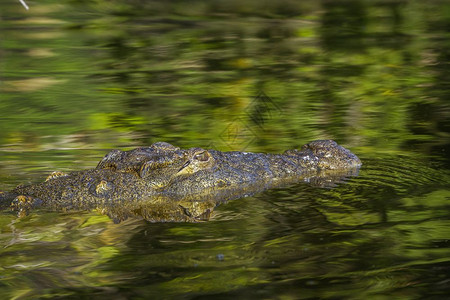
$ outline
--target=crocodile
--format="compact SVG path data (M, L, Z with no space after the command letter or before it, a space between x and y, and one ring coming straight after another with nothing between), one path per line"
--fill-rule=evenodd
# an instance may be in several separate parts
M339 145L334 140L316 140L305 145L300 149L288 150L281 154L270 154L232 151L224 152L199 148L181 149L165 142L157 142L148 147L142 147L127 151L113 150L103 157L96 168L82 171L64 172L54 172L42 183L19 186L9 192L0 192L0 208L9 208L17 212L19 217L27 215L32 208L39 207L52 210L65 211L96 210L111 217L116 223L131 217L140 217L152 222L189 221L193 222L208 220L213 210L218 204L257 193L270 188L279 187L302 181L321 186L329 186L349 176L356 176L361 165L360 159L349 150Z

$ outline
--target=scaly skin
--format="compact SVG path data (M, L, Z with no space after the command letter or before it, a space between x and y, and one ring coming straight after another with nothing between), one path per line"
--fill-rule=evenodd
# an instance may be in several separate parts
M18 187L11 192L0 194L0 202L11 203L11 207L18 212L19 216L26 215L31 208L39 206L55 210L84 210L97 209L117 221L123 220L130 216L139 216L150 221L195 221L208 219L215 206L219 203L275 187L300 181L315 182L319 185L329 182L335 182L346 176L356 175L361 163L357 156L330 140L322 140L309 143L298 150L289 150L282 154L272 154L237 152L224 152L194 148L183 150L166 143L156 143L149 147L127 151L113 150L103 158L95 169L66 173L56 172L50 175L44 183Z

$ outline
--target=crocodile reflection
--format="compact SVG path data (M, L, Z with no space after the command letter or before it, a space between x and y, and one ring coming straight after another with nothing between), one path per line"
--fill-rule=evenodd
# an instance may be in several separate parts
M3 208L10 206L20 216L24 216L34 207L61 211L84 210L97 210L118 222L130 217L141 217L152 222L195 221L208 220L214 208L220 203L254 194L270 188L279 187L302 181L321 186L331 186L349 176L357 175L361 162L357 156L332 140L319 140L308 143L300 149L289 150L281 154L274 154L239 152L223 152L199 148L181 149L165 142L159 142L149 146L128 151L112 150L99 163L95 169L67 173L55 172L50 175L45 182L33 185L19 186L10 192L0 193L0 202Z

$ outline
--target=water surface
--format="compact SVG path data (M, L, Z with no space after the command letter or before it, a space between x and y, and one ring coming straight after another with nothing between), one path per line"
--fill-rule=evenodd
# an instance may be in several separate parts
M303 182L219 205L208 223L154 223L133 219L116 224L96 211L63 213L40 210L20 219L10 212L0 213L0 295L5 298L24 299L36 298L201 299L217 298L310 299L443 299L448 293L450 268L449 175L449 100L450 6L444 1L280 1L271 3L250 1L65 1L42 0L31 4L28 12L17 2L0 2L0 79L0 190L9 190L20 184L41 182L50 172L92 168L112 148L129 149L163 140L181 147L200 147L227 150L278 152L297 147L312 140L330 138L351 149L364 161L359 174L333 188L321 188Z

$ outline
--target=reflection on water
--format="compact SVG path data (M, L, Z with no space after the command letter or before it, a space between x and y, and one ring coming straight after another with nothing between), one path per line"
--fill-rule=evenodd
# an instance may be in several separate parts
M7 211L0 214L0 296L7 298L70 297L119 298L319 298L442 299L447 293L449 280L448 219L449 183L449 43L450 5L444 1L248 1L131 1L59 2L39 0L26 11L17 1L0 2L2 41L0 48L2 83L0 87L0 190L9 190L20 184L39 181L54 170L67 171L92 168L110 148L127 149L163 140L184 147L280 152L317 139L333 138L362 157L363 165L359 175L331 189L301 183L220 204L210 221L195 224L151 223L130 219L117 225L98 213L68 213L36 212L20 220Z
M450 174L429 167L417 160L399 157L382 159L363 159L365 164L359 175L333 189L323 189L303 183L286 188L271 190L219 206L209 223L148 223L137 220L128 220L119 224L112 223L109 218L95 213L77 213L69 214L36 212L25 218L17 219L9 213L2 213L0 241L4 245L1 257L3 292L8 295L86 295L91 294L149 298L165 295L169 297L212 295L227 297L272 297L278 295L295 298L322 297L344 297L384 295L388 297L424 297L430 295L444 295L448 284L448 200L450 196L448 185Z
M76 4L56 5L43 1L27 13L18 5L0 4L5 14L2 30L7 38L2 47L5 79L2 88L1 110L9 112L0 118L2 144L18 144L24 148L31 146L40 149L44 138L57 148L61 136L78 134L84 146L95 145L100 148L146 144L162 140L184 147L195 146L211 146L224 150L284 150L319 138L333 138L349 146L368 145L394 152L415 146L437 155L447 143L441 140L449 128L446 54L448 50L445 27L449 19L437 3L420 4L415 1L402 5L397 1L383 1L370 4L359 1L301 2L281 1L278 7L246 0L244 5L213 1L188 7L182 4L147 4L144 0L122 5L120 1L99 2L81 10Z

